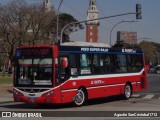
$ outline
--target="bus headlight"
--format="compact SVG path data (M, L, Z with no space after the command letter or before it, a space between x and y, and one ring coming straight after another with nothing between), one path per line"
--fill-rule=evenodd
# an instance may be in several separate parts
M41 96L47 96L45 97L51 96L55 93L52 91L50 91L46 93Z
M18 96L22 96L23 94L18 91L14 89L13 91L13 95Z

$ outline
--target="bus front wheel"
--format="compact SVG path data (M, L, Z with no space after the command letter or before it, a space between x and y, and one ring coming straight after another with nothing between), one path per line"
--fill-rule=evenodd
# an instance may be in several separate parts
M126 99L126 100L130 98L132 93L132 90L131 85L127 84L126 85L124 89L124 99Z
M82 106L86 103L87 99L87 96L85 90L81 88L82 89L78 89L75 97L75 101L74 102L75 106Z

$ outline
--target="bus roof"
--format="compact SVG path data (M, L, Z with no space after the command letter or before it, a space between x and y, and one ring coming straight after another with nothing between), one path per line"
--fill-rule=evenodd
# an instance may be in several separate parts
M84 46L60 46L59 48L60 52L71 53L100 53L104 54L102 53L116 54L120 53L121 54L143 54L143 51L140 49L120 48L112 48L100 47Z
M115 54L119 53L126 54L143 54L143 53L142 49L138 49L124 48L112 48L108 45L103 43L97 43L81 42L64 42L66 43L62 43L59 47L59 51L61 52L74 53L72 52L77 53L107 53L111 54L111 53ZM21 49L25 48L23 49L30 48L28 49L33 48L50 48L54 46L57 46L55 45L44 44L40 45L36 45L24 46L17 47Z
M82 46L89 47L103 47L110 48L110 45L103 43L97 43L83 42L67 42L60 44L63 46L79 46L84 47Z
M54 45L46 44L37 44L33 45L29 45L19 46L17 48L23 49L24 47L24 49L29 48L49 48L53 46Z

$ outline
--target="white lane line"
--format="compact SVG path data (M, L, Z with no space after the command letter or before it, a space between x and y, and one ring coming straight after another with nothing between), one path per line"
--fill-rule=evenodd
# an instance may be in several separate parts
M153 95L146 95L146 96L142 98L146 99L151 99L155 96Z
M134 94L131 96L136 98L140 96L140 94Z

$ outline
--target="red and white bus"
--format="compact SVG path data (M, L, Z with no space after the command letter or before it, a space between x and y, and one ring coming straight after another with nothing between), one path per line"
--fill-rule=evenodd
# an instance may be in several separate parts
M77 44L72 46L68 45L44 45L22 46L16 49L15 57L14 80L13 94L15 102L23 102L39 104L58 104L63 103L74 102L78 106L84 105L87 100L97 98L122 94L125 99L131 98L132 93L146 89L147 85L144 56L143 51L136 49L110 48L98 45L81 45Z

